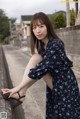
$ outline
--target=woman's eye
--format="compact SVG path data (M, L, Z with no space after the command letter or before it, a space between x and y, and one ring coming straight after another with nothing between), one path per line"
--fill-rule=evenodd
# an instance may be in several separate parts
M33 26L33 29L36 29L36 26Z
M33 30L34 29L38 28L36 27L40 28L44 27L44 25L41 25L37 26L33 26Z
M42 24L40 27L44 27Z

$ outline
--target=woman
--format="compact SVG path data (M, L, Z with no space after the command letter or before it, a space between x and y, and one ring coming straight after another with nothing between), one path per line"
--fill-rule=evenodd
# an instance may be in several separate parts
M2 89L2 96L6 99L15 99L19 102L18 104L22 103L25 96L25 93L28 88L37 81L42 78L44 79L47 84L46 92L46 119L80 119L80 95L78 85L74 74L71 68L72 67L72 63L68 58L66 55L64 47L64 43L59 39L53 30L50 22L48 18L44 13L40 12L33 15L31 22L31 30L30 28L31 34L31 50L33 55L30 60L25 70L22 82L16 87L12 89ZM37 53L35 55L35 49L37 49Z

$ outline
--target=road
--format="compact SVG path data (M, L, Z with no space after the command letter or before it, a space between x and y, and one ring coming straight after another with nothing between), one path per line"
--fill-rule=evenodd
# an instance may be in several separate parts
M30 87L26 93L26 96L24 101L22 105L22 107L24 111L25 119L45 119L45 104L46 86L43 80L41 79L32 86ZM23 51L19 48L14 48L13 46L9 45L4 45L3 47L7 61L9 69L10 75L13 85L14 86L18 85L21 81L23 76L24 70L31 56L30 57L29 52L28 54L26 50L25 52Z

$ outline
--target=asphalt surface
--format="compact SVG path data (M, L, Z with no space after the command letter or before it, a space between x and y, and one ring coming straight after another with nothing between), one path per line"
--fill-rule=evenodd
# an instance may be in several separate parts
M43 80L42 78L41 80L40 80L37 82L27 90L25 99L22 105L22 107L24 111L24 113L25 119L45 119L45 104L46 98L45 100L46 96L46 86L44 81ZM26 50L24 49L26 48L16 48L10 45L4 45L3 47L7 61L9 69L11 79L14 87L18 85L21 81L24 73L25 68L31 56L29 52Z

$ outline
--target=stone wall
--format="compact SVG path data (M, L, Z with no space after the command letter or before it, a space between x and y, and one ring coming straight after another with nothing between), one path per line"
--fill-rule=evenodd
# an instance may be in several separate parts
M56 30L57 35L64 41L65 45L66 51L68 54L69 58L73 61L74 67L75 70L80 72L80 25L76 26L60 29Z

